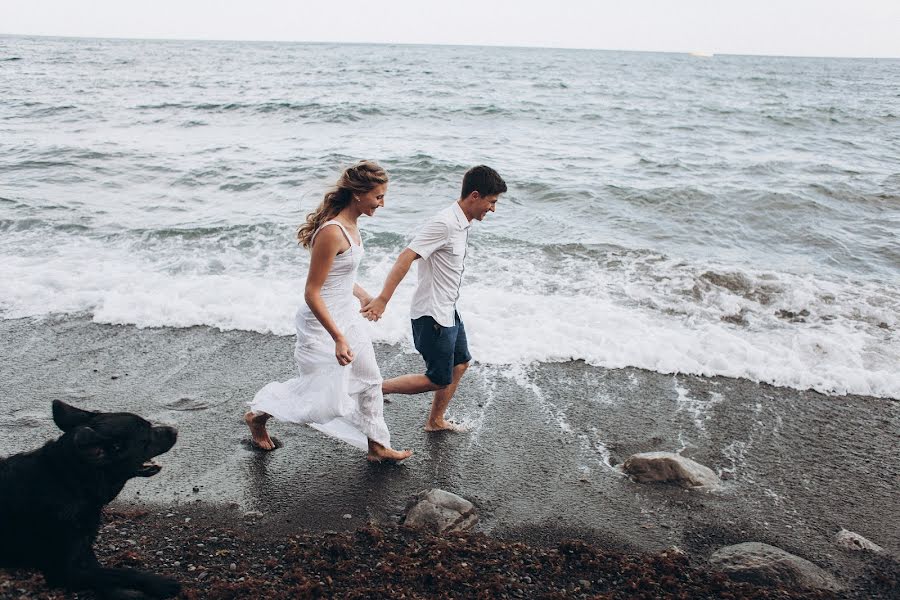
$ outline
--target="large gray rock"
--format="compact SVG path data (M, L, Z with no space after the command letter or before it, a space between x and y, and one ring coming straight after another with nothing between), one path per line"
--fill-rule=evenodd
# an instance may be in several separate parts
M713 489L721 486L721 480L712 470L705 466L692 460L671 452L651 452L634 454L623 463L623 470L640 483L660 482L677 484L685 488L700 488Z
M708 559L713 568L724 572L732 579L767 585L778 584L791 587L837 591L842 589L839 583L828 573L811 562L773 546L756 542L748 542L721 548Z
M478 519L477 512L473 504L464 498L444 490L435 488L430 490L419 492L408 505L403 523L406 525L426 528L439 533L450 531L462 531L467 530L474 526Z
M840 547L851 550L866 550L878 553L883 553L885 549L860 535L842 528L835 536L835 543Z

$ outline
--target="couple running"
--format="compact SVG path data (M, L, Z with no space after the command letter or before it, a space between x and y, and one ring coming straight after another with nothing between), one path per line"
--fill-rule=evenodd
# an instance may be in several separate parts
M383 205L388 185L387 173L373 161L362 161L344 171L334 188L327 192L321 204L298 230L299 244L312 250L303 304L294 318L297 335L294 353L299 375L289 381L269 383L256 394L244 418L255 446L265 451L276 448L265 427L269 418L296 423L304 423L366 451L369 462L400 462L413 453L391 449L389 432L383 416L383 394L413 394L435 391L425 431L454 430L455 424L445 419L445 412L470 361L464 326L456 310L471 221L494 211L498 196L508 188L497 172L484 165L471 168L464 176L460 199L433 217L398 256L379 295L373 299L355 280L364 252L357 219L362 215L372 216ZM413 340L426 365L426 374L410 374L383 381L363 317L373 321L380 319L393 294L415 260L419 259L418 282L411 308Z

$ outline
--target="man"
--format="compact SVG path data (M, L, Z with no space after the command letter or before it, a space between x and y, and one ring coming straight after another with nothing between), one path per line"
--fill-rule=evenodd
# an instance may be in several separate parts
M370 321L380 318L397 287L406 275L415 260L421 259L418 270L418 285L412 301L411 314L414 344L426 363L426 374L409 374L386 380L382 384L383 394L413 394L435 391L425 430L430 432L461 429L454 423L445 419L445 412L471 359L467 344L465 329L456 308L463 273L469 227L473 218L482 221L488 212L494 212L499 195L507 191L505 182L496 171L483 165L472 168L464 175L460 199L428 221L409 245L398 257L387 278L380 294L360 310Z

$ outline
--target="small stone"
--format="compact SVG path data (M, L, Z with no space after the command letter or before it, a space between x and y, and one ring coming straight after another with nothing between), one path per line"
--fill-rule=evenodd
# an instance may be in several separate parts
M756 542L747 542L722 548L713 553L709 560L713 568L722 571L732 579L766 585L778 584L793 587L801 587L834 591L839 591L843 588L830 574L807 560L789 553L779 548Z
M686 489L694 488L715 489L720 486L720 479L711 469L690 459L671 452L650 452L636 454L628 458L623 464L623 470L632 476L637 483L674 483Z
M343 519L351 519L352 517L352 515L348 513L344 514L342 516Z
M579 580L579 584L582 588L586 589L590 589L591 585L590 581L584 579L580 579L582 580Z
M472 528L478 520L477 512L473 504L464 498L441 489L436 488L418 493L409 504L403 521L405 525L428 528L439 533L450 531L464 531Z
M231 563L229 566L229 568L231 571L235 571L237 569L237 565L235 563Z
M198 493L200 490L201 489L197 486L194 486L192 489L193 493Z
M860 550L866 550L878 553L883 553L884 549L880 546L858 534L842 528L835 536L835 543L839 546L846 549L859 551Z

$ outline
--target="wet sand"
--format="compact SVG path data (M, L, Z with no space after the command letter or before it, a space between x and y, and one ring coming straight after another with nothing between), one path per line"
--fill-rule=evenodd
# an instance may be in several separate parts
M385 412L395 447L412 449L416 454L402 466L371 466L357 450L303 426L273 423L270 430L283 446L271 454L252 450L242 418L246 403L264 383L293 377L292 338L206 328L152 329L94 324L87 318L0 320L0 388L6 409L0 417L0 456L30 449L57 435L48 406L54 397L91 409L132 411L179 428L179 444L159 460L164 470L153 479L129 482L116 504L119 510L192 511L231 527L244 523L243 513L258 511L247 534L266 537L353 531L370 523L391 528L410 496L422 489L439 486L474 501L482 518L476 530L497 540L518 540L542 547L573 537L610 550L657 553L675 545L699 563L720 546L747 541L766 542L808 559L853 587L869 573L872 557L836 548L831 538L841 527L861 534L896 556L900 549L900 488L900 463L896 459L900 404L895 400L856 396L833 396L757 384L744 380L667 375L634 369L605 369L574 362L514 368L474 364L460 387L450 413L472 427L467 434L425 434L422 429L429 396L393 397ZM676 488L635 484L616 467L633 453L652 450L677 451L715 470L726 482L717 493L687 492ZM377 351L384 376L420 371L420 357L395 346L378 346Z

